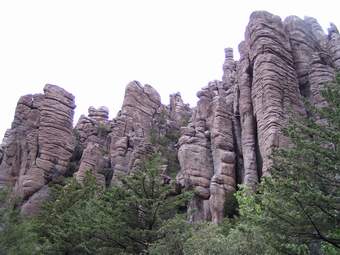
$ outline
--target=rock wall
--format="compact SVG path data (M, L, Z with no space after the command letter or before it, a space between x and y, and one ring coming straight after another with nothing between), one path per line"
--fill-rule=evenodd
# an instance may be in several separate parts
M171 94L169 106L162 104L158 92L149 85L143 85L135 80L127 85L121 112L110 121L108 109L90 107L87 116L82 115L73 129L74 96L55 85L46 85L43 94L27 95L19 99L11 129L7 131L0 147L0 186L9 185L22 200L22 213L33 214L39 209L39 205L48 195L48 184L62 177L75 176L81 183L88 170L92 172L102 186L114 186L120 174L128 174L136 170L147 156L159 150L164 162L162 167L166 182L175 181L181 187L195 190L195 194L188 207L190 221L211 220L217 224L229 213L227 209L238 184L244 184L255 190L262 176L270 174L271 161L270 156L274 148L290 145L288 140L280 131L286 124L290 113L302 116L310 115L304 106L303 99L307 100L318 107L326 105L319 91L335 77L335 73L340 70L340 36L337 27L332 23L326 34L314 18L290 16L283 21L279 17L264 11L259 11L251 14L243 42L239 44L240 60L234 61L232 48L225 49L222 80L210 82L197 93L197 106L193 108L183 102L180 93ZM317 116L313 116L316 121L322 121Z

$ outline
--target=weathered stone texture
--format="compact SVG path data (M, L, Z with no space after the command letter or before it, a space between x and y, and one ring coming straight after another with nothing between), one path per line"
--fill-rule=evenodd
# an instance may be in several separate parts
M46 192L39 191L52 180L60 175L64 175L70 158L73 152L74 142L72 130L73 111L75 107L73 95L54 85L47 84L44 88L44 94L28 95L21 97L17 105L14 120L12 124L12 128L7 131L2 146L4 154L0 167L0 181L1 185L8 185L14 189L15 194L23 199L23 204L22 208L23 212L28 214L35 211L39 200L37 197L42 197ZM38 192L41 195L33 195Z
M178 155L181 168L181 172L177 176L177 181L183 186L188 188L193 187L195 191L195 197L189 205L189 211L193 212L191 216L192 221L212 219L215 222L220 222L224 216L224 202L227 196L236 190L235 165L235 160L234 145L232 127L232 101L227 101L228 89L229 82L225 83L221 81L214 81L197 93L199 100L191 122L188 127L182 129L182 135L179 141L179 148Z
M279 17L266 12L254 12L250 18L245 37L248 50L248 54L252 71L252 99L253 111L257 126L257 131L260 155L262 159L262 174L267 175L271 164L269 157L273 148L287 144L286 140L281 134L281 129L287 119L289 110L299 113L303 113L303 107L299 91L289 39L286 35L282 21Z
M168 110L170 114L169 119L174 121L178 127L186 126L192 114L192 111L189 105L184 103L179 92L174 94L170 95L170 101L169 110Z
M286 124L291 113L301 116L306 116L306 109L301 98L305 98L318 107L323 107L325 103L320 92L325 85L334 79L335 71L339 69L339 33L335 26L331 25L328 37L314 18L307 17L303 19L293 16L289 17L283 22L279 17L264 11L259 11L252 14L245 34L245 40L239 45L240 61L233 61L232 49L226 48L222 81L214 81L197 93L199 100L191 122L188 127L183 129L182 135L179 141L179 151L178 155L181 165L181 171L177 177L178 182L183 186L193 186L196 191L196 196L189 205L192 220L212 219L215 223L221 221L225 213L223 209L229 195L234 192L237 184L246 184L254 190L261 176L270 174L271 161L270 156L274 148L288 146L290 141L283 135L281 130ZM195 159L199 157L204 160Z
M336 71L340 71L340 35L338 30L336 26L332 23L328 31L329 34L328 34L330 50L330 54L332 58L333 64L335 68Z
M78 181L82 182L85 177L87 172L92 173L96 178L97 182L101 185L105 187L106 183L106 172L110 167L110 162L108 154L103 146L97 143L93 142L89 142L83 152L78 171L74 175Z
M245 184L255 190L262 176L270 174L271 162L270 155L274 148L288 146L290 141L282 134L282 129L287 123L290 113L302 116L310 115L303 103L303 98L318 107L326 106L320 91L333 80L336 72L340 70L340 35L335 25L331 24L327 36L316 20L310 17L301 18L294 16L287 17L283 22L279 17L264 11L258 11L251 14L243 42L239 44L240 60L234 61L232 48L226 48L222 80L212 81L197 93L198 101L196 107L192 109L183 102L180 93L171 94L169 106L163 105L157 91L149 85L142 86L139 82L133 81L127 85L122 107L116 118L110 121L107 107L90 107L87 116L82 115L74 129L72 127L74 96L55 85L46 85L43 94L27 95L19 99L12 127L6 133L0 148L0 186L9 185L17 195L23 198L22 213L32 214L38 210L40 201L49 195L47 184L61 176L74 176L81 182L89 169L96 176L98 183L108 186L114 185L118 175L131 173L139 167L147 156L158 150L172 155L162 155L164 163L162 167L165 183L171 182L173 178L167 172L170 168L177 173L176 181L181 187L194 189L195 195L187 207L191 221L209 220L218 223L228 214L225 210L239 184ZM324 121L315 116L311 116L317 121Z
M124 99L122 109L114 121L112 133L110 134L111 140L110 149L111 167L112 165L114 175L125 174L131 172L138 164L144 155L150 153L152 150L151 141L151 136L154 132L158 132L157 127L154 126L154 119L156 115L160 113L161 107L161 102L160 97L157 91L149 85L142 86L139 82L133 81L127 85Z
M88 116L81 115L75 127L75 131L78 137L79 143L85 149L88 142L93 142L98 143L102 145L105 143L108 133L110 133L112 128L112 123L109 119L109 111L107 107L103 106L97 109L91 106L88 110Z
M308 98L310 102L318 107L322 107L325 103L320 93L320 89L326 84L334 79L334 70L332 67L332 59L329 51L329 46L326 35L323 32L320 26L314 18L306 18L303 20L295 16L290 16L285 19L284 24L290 40L292 51L294 57L295 69L298 78L300 91L302 95Z
M239 63L237 67L237 82L239 90L239 95L238 99L239 105L239 109L238 107L241 129L241 141L243 164L243 171L238 170L238 174L241 178L239 180L240 182L245 184L254 189L258 181L258 167L256 155L257 146L256 142L257 140L255 116L254 117L251 93L252 89L251 82L252 84L252 72L249 59L246 54L245 41L239 45L240 58Z

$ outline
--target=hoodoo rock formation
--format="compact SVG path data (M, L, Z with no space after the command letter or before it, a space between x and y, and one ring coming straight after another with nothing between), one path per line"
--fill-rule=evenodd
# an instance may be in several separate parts
M60 176L65 175L74 147L74 139L72 131L72 127L73 115L75 106L74 101L74 96L57 86L48 84L44 88L44 94L27 95L20 98L18 102L12 127L6 132L5 137L1 146L3 150L3 157L0 166L0 184L12 187L16 195L23 199L22 209L23 213L31 214L35 212L39 204L48 192L47 184Z
M22 199L21 209L24 214L36 214L40 204L49 194L48 184L66 176L74 176L81 182L87 171L91 171L102 186L115 185L119 175L128 174L137 170L145 158L156 150L157 146L162 146L163 173L169 181L176 182L179 187L193 189L195 194L188 207L190 221L210 220L218 224L228 213L226 209L239 183L255 189L262 176L270 174L271 161L270 156L274 148L287 146L289 142L281 131L291 113L304 117L310 114L304 105L304 99L319 107L326 105L319 90L335 78L335 73L340 71L340 33L333 23L325 34L315 19L308 17L302 19L295 16L288 17L283 21L279 17L264 11L259 11L251 14L244 41L239 44L240 60L234 61L232 48L225 49L225 61L223 65L223 75L221 81L212 81L197 93L198 99L197 106L191 109L182 99L179 93L170 95L170 105L163 105L157 91L149 85L142 86L138 81L127 84L123 105L116 118L110 120L107 107L89 108L88 116L81 116L76 126L72 128L74 104L74 96L55 85L45 85L44 94L26 95L19 99L11 129L7 131L0 147L0 186L10 186L14 193ZM171 151L176 153L174 159L165 154ZM315 116L316 121L321 121Z

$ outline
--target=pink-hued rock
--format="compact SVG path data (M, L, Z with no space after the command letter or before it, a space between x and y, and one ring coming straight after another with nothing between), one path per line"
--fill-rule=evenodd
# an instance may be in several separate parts
M169 119L173 120L176 124L178 128L179 127L186 126L192 114L192 111L189 105L184 103L181 97L181 95L179 92L174 94L170 95L170 101L169 110L170 114Z
M25 95L19 99L12 126L6 133L0 148L0 186L10 185L17 196L23 197L22 212L28 215L36 213L42 200L48 196L47 184L61 176L75 176L79 182L83 180L87 171L92 171L101 185L106 186L115 185L119 175L136 171L146 158L155 151L162 151L162 175L166 184L175 180L179 187L194 189L195 195L187 207L190 221L211 220L218 224L229 212L225 211L238 184L245 184L254 191L262 176L270 175L272 162L270 156L274 149L287 146L291 143L283 134L282 129L286 125L291 114L302 117L313 114L307 112L303 99L318 107L324 107L326 103L320 91L335 78L335 73L340 70L340 37L338 29L332 23L326 35L315 18L290 16L283 21L279 17L264 11L257 11L251 14L244 39L239 46L240 60L234 61L232 48L225 48L222 80L214 80L197 92L198 102L194 109L183 102L180 93L170 94L170 105L163 105L157 91L149 85L142 85L136 81L130 82L126 87L123 105L116 118L110 121L107 107L90 107L87 116L82 115L73 130L72 126L74 97L63 89L53 85L46 85L43 94ZM317 116L311 116L317 121L325 122Z
M246 30L245 41L248 52L248 56L252 75L251 93L253 109L253 113L256 120L258 145L260 157L262 162L261 171L263 175L269 174L269 170L271 165L271 161L269 157L275 147L283 146L287 144L287 140L282 135L281 130L288 117L288 112L291 110L299 114L303 114L304 110L298 85L290 43L288 38L284 30L283 24L280 18L267 12L260 11L252 14Z
M227 100L231 86L228 80L225 83L217 81L210 82L209 85L197 93L199 100L191 122L188 127L182 129L182 135L179 141L179 147L178 156L181 168L180 172L177 176L177 182L187 188L193 187L195 191L195 197L189 204L189 212L193 212L190 217L192 221L205 220L211 220L217 223L223 219L224 215L224 203L227 196L231 194L236 190L235 157L233 135L233 124L232 100Z
M245 32L245 40L239 45L240 61L234 61L231 48L225 49L225 58L222 81L214 81L197 93L199 100L191 121L187 127L182 129L182 135L179 140L179 150L178 155L181 166L181 170L177 177L177 181L184 187L193 186L197 194L189 205L190 216L192 220L212 219L213 222L220 222L226 212L223 211L225 203L236 188L236 184L245 184L254 190L261 177L270 174L271 162L270 156L274 148L289 146L289 140L282 134L282 129L286 124L291 113L300 116L306 116L306 110L302 98L306 99L317 107L323 107L325 103L320 92L323 87L335 78L335 71L339 70L340 49L339 34L335 26L331 25L328 36L324 33L315 19L308 17L303 19L293 16L288 17L284 22L277 16L264 11L253 12Z
M111 142L109 150L112 168L114 176L113 180L116 180L115 176L131 172L138 164L144 155L152 152L151 139L152 132L158 132L157 127L154 126L154 119L156 115L160 113L161 107L160 97L157 91L149 85L142 86L139 82L134 81L127 84L122 108L118 115L114 120L112 132L110 135Z
M105 186L106 184L105 173L105 169L109 168L109 160L108 153L104 149L102 145L93 142L89 142L83 152L78 171L74 175L78 181L82 182L85 177L87 172L91 173L96 177L97 181L100 185Z
M251 85L252 77L250 63L249 59L246 53L246 46L244 41L239 46L240 58L239 63L237 67L237 83L239 91L238 104L238 110L240 122L241 130L241 142L243 165L243 171L239 170L239 174L241 178L240 182L245 184L254 189L259 180L258 179L258 168L256 154L256 124L254 116L253 109L251 94L252 87Z
M66 169L74 148L74 141L72 132L73 112L75 107L74 100L74 96L58 86L47 84L44 88L44 94L27 95L20 98L17 105L14 120L11 128L7 131L1 147L3 150L3 159L0 166L0 184L9 186L13 188L15 194L23 199L22 209L28 214L36 211L35 206L38 206L38 198L45 196L45 186L56 177L65 174ZM34 195L39 192L40 195Z

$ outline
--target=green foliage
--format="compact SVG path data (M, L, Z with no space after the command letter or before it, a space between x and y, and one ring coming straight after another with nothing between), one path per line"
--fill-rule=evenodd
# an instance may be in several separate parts
M44 254L137 254L146 253L150 245L162 237L161 229L165 222L176 215L179 208L184 205L190 197L189 193L173 196L173 187L164 184L160 172L160 156L156 153L142 167L130 175L121 177L120 184L104 191L96 183L95 178L88 173L82 185L71 179L65 186L55 185L53 189L51 201L45 204L41 213L35 222L35 230L39 234L39 238Z
M97 185L94 177L88 173L84 180L83 185L79 184L73 177L64 186L57 184L51 187L52 193L50 200L43 206L40 214L35 220L34 224L36 233L39 235L39 239L44 254L90 254L86 246L86 242L91 238L93 214L96 213L93 205L101 195L102 191Z
M15 207L17 200L13 197L11 197L9 190L1 190L0 193L0 255L22 255L41 254L37 241L37 237L33 230L31 221L23 219L20 215L19 210Z
M204 224L199 224L195 226L194 233L184 244L184 254L189 255L203 255L208 254L213 255L226 254L228 248L227 237L221 233L219 226L212 223L202 223Z
M153 243L149 249L149 253L153 255L180 255L184 254L183 248L185 243L192 235L193 225L189 223L183 215L177 215L177 216L165 222L159 230L160 239Z
M117 199L111 200L110 195L106 201L105 208L113 208L111 203L119 203L110 213L115 215L115 218L120 217L119 222L125 222L124 231L119 236L124 238L123 242L127 248L126 249L134 253L138 253L145 252L151 244L160 238L159 230L167 220L175 216L179 208L185 204L191 195L187 193L179 195L171 195L173 189L170 185L165 185L160 174L160 156L157 154L147 161L144 166L131 175L125 177L121 180L122 185L114 189L124 193L123 199L117 202Z
M177 150L175 146L180 136L180 132L177 128L174 128L166 130L165 134L160 134L155 130L157 129L151 129L150 134L150 139L151 143L155 146L155 150L159 152L167 165L167 173L170 177L174 178L179 171L180 167L177 155Z
M111 129L110 125L107 124L102 122L99 122L97 128L97 132L98 136L103 138L107 136L111 131Z
M211 223L206 222L191 224L184 217L178 216L165 223L160 231L163 235L161 239L154 243L149 250L150 254L157 255L164 255L201 254L226 254L227 242L226 235L229 230L230 226L227 222L219 226Z
M234 193L232 194L228 194L225 199L224 204L224 213L225 217L232 218L236 216L238 212L237 210L238 206L238 202L234 194Z

